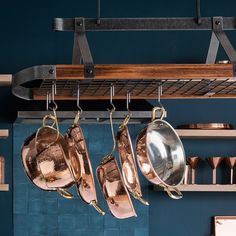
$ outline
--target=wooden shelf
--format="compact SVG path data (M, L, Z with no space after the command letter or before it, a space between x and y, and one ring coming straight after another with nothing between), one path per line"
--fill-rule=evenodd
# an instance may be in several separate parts
M0 192L3 191L9 191L9 184L0 184Z
M0 75L0 86L4 86L11 85L12 79L12 75L8 74L6 74L2 75L4 74Z
M0 138L7 138L9 135L9 130L7 129L0 129Z
M194 185L179 185L178 188L180 191L185 192L236 192L236 184L232 185L223 185L215 184L217 185L210 184L202 185L196 184ZM164 189L163 188L158 186L154 186L154 190L157 191L164 191Z
M205 139L209 138L222 139L236 139L236 130L206 130L188 129L176 129L177 132L181 139Z

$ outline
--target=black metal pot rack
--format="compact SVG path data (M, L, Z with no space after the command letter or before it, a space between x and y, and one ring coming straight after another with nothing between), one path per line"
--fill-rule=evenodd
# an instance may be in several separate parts
M236 98L236 79L235 81L236 70L235 66L236 60L236 54L234 49L225 33L226 30L236 30L236 17L199 17L197 18L109 18L89 19L80 17L76 18L55 18L53 22L53 31L70 31L74 32L74 40L72 65L44 65L31 67L23 70L14 75L12 83L12 90L13 94L23 99L30 100L44 100L48 91L50 91L52 82L56 82L57 86L57 95L54 99L61 100L69 100L76 99L76 94L78 83L80 83L81 99L91 100L106 99L109 97L109 88L111 83L115 85L116 89L115 99L124 99L127 91L131 93L133 99L152 99L157 97L157 86L162 84L163 90L163 98ZM161 31L163 30L205 30L212 31L212 36L207 57L206 64L174 64L134 65L130 64L122 65L100 65L94 64L92 56L86 36L86 31ZM230 64L215 64L219 44L222 46L230 60Z

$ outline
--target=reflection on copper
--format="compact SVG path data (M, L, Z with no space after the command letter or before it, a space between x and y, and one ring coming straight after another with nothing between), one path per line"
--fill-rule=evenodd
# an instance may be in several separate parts
M97 211L98 210L101 214L105 214L97 205L97 198L96 191L93 174L92 168L87 149L86 144L81 127L78 125L72 125L68 130L65 136L68 146L69 157L72 169L73 174L77 187L78 193L82 199L87 203L93 205Z
M191 177L191 183L194 184L195 184L195 170L200 159L200 157L196 157L195 155L195 157L191 157L187 158L187 163L190 165L191 169L192 176Z
M130 198L127 190L125 186L117 164L113 156L109 156L109 158L105 158L106 160L99 165L97 169L97 177L101 188L108 205L109 208L113 216L120 219L123 219L131 217L136 216L136 214Z
M234 180L233 182L234 174L234 168L236 164L236 157L226 157L228 158L224 158L225 161L227 165L230 169L230 184L233 184Z
M134 158L134 154L130 137L129 132L127 126L123 126L117 135L117 145L122 171L123 176L125 185L133 196L141 201L143 204L148 205L148 202L145 201L142 196L141 188L137 172L137 170Z
M42 127L38 132L36 138L36 148L38 152L36 157L37 163L44 177L46 184L49 188L64 188L72 186L74 182L71 172L66 161L68 157L66 154L67 150L66 149L66 144L63 136L60 133L59 135L57 130L51 127ZM45 139L44 136L48 136ZM42 152L42 150L45 146L45 148Z
M46 184L44 177L41 172L38 165L37 164L36 155L37 157L37 151L35 145L35 139L36 133L34 133L28 137L25 141L21 149L21 157L23 166L26 173L29 178L35 185L41 189L46 190L51 190Z
M212 183L215 184L216 184L217 173L216 170L220 163L222 162L223 158L224 157L209 157L211 158L207 158L208 162L212 169Z

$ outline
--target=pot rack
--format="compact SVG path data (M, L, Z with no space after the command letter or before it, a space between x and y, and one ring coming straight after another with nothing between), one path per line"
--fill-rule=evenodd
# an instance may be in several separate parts
M172 99L173 98L236 98L236 53L225 32L226 30L236 30L236 17L200 17L199 14L197 18L102 18L98 17L93 19L80 17L72 18L55 18L53 22L53 31L70 31L74 33L73 57L71 65L41 65L27 68L15 74L12 83L12 91L14 95L23 99L30 100L45 100L46 94L50 91L52 83L56 81L57 87L57 91L56 100L71 100L76 99L77 88L79 83L81 94L81 99L90 100L105 99L109 99L109 88L112 83L116 87L116 93L114 99L124 99L128 90L131 94L133 99L152 99L157 97L157 87L161 85L163 89L163 93L162 98ZM94 64L92 56L86 35L86 31L162 31L164 30L185 31L207 30L212 32L212 35L206 60L206 64ZM219 45L221 45L229 58L230 63L226 64L216 64L216 58Z

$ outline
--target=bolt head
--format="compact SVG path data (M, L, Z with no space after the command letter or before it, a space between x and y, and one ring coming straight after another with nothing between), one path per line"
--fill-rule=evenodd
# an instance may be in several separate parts
M215 23L216 25L220 25L222 23L218 20L216 20Z
M89 74L93 74L93 70L91 69L87 69L87 73Z
M82 26L83 25L81 21L80 23L78 20L77 25L78 26Z
M54 74L54 69L50 68L52 69L49 69L49 74Z

